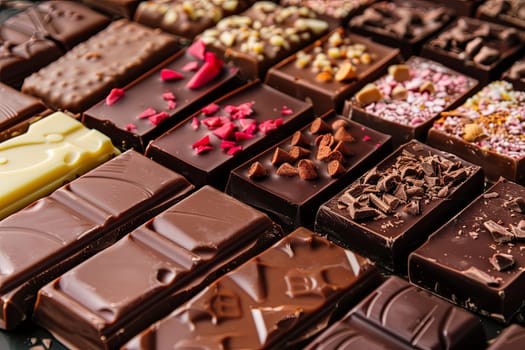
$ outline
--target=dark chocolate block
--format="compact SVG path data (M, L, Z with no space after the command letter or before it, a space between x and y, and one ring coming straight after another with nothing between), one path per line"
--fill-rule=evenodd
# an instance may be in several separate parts
M134 151L128 151L80 177L48 196L35 202L24 209L8 217L0 222L0 254L3 262L0 267L0 328L11 329L17 326L28 317L31 313L38 289L61 274L96 252L108 246L137 226L177 201L191 190L192 186L181 176L159 165Z
M476 9L484 0L433 0L431 1L439 3L442 5L450 8L454 11L457 16L471 16L475 13Z
M391 2L384 1L373 4L364 10L363 14L353 17L349 23L350 28L357 33L367 36L371 36L375 41L394 47L399 48L404 57L407 58L414 54L418 54L422 46L427 39L445 26L453 17L454 12L447 8L431 2L416 0L395 0Z
M294 228L300 225L312 228L316 212L320 205L338 192L350 181L356 178L391 152L390 137L364 127L359 124L336 115L332 112L322 118L316 119L313 123L271 148L231 172L226 191L230 194L246 203L268 213L285 226ZM254 164L259 164L267 174L254 172ZM316 130L321 122L327 129ZM311 162L314 168L308 168L304 162ZM321 136L325 141L321 141Z
M313 116L311 104L296 99L280 92L266 85L254 82L226 95L150 143L146 151L147 156L184 175L195 185L199 187L208 184L221 189L225 187L230 171L282 139L312 120Z
M520 29L525 30L525 0L488 0L480 6L477 12L477 16L482 19L506 25L518 27Z
M506 328L496 339L488 348L488 350L521 350L525 341L525 328L515 324L513 324Z
M451 68L464 73L477 79L484 84L499 78L502 74L518 56L524 47L525 39L523 33L513 28L495 24L480 20L466 17L460 17L453 22L436 37L423 46L421 55L445 64Z
M124 348L128 350L145 350L179 348L198 348L259 349L263 348L284 349L297 348L304 339L322 330L332 318L346 308L358 302L362 296L378 283L377 270L365 259L332 243L304 228L299 228L274 246L213 283L201 293L161 321L155 324L128 343Z
M349 19L361 10L375 1L376 0L280 0L279 3L284 6L305 6L313 10L322 18L330 22L331 21L341 25L346 25Z
M261 1L255 3L252 7L238 15L229 16L218 22L216 26L204 31L199 37L203 40L227 62L231 62L240 69L241 76L248 79L263 78L270 67L317 39L328 31L328 23L318 18L314 11L305 7L292 6L288 7L283 7L269 1Z
M415 287L398 277L391 277L362 301L341 321L327 330L307 348L307 350L366 349L372 350L381 349L418 349L422 350L433 349L457 349L484 349L486 345L484 332L480 320L473 315L421 289Z
M64 109L76 113L83 111L105 97L112 88L123 86L176 52L179 48L176 37L153 30L136 23L125 20L119 20L111 24L106 28L86 41L78 45L59 59L25 79L22 89L24 93L40 97L48 107Z
M513 65L503 74L502 79L506 80L512 83L514 89L518 90L525 91L525 58L522 58L513 63Z
M40 290L35 310L34 320L49 330L66 345L77 348L115 349L155 321L159 320L222 274L230 270L266 248L282 237L283 233L266 215L210 187L206 186L165 211L128 235L116 244L69 271Z
M469 96L478 88L478 81L452 70L436 62L424 58L413 56L404 64L389 68L395 74L389 74L372 83L379 92L379 99L365 99L361 98L362 91L357 93L352 99L345 102L344 115L363 124L382 132L392 135L393 147L396 148L412 139L425 140L429 129L442 111L459 106ZM409 78L396 73L395 67L403 67L408 70Z
M266 77L266 83L290 95L300 99L313 101L314 110L317 115L321 115L331 109L342 110L344 100L348 98L369 81L377 78L386 71L388 65L398 61L399 50L380 45L366 38L346 32L341 27L334 31L303 50L279 63L270 69Z
M97 129L111 137L113 143L122 149L133 148L140 152L144 152L149 142L212 101L240 84L236 69L223 67L215 78L201 87L195 88L187 87L188 82L196 75L203 66L203 61L196 58L186 51L182 51L124 88L126 94L115 103L110 106L103 100L83 113L83 123L88 126ZM181 78L171 79L162 79L164 69L183 74ZM198 64L193 71L185 68L189 64ZM164 119L159 122L154 117L162 114L166 114ZM138 118L149 110L149 117ZM167 98L166 93L173 93L173 99Z
M253 0L238 0L234 1L226 0L173 0L169 2L156 0L141 1L134 17L135 21L154 28L158 27L167 32L172 33L191 40L208 28L212 27L223 18L242 12L250 6Z
M502 322L508 322L518 313L525 303L523 288L525 277L523 269L525 262L525 253L523 241L525 226L524 202L525 188L514 183L502 179L430 237L426 243L410 255L409 264L409 277L411 282L428 289L466 308Z
M414 140L406 144L320 207L316 217L315 230L326 235L331 239L373 260L388 269L403 273L406 269L408 254L414 250L448 218L455 214L480 193L483 188L483 174L480 168L453 155L436 150Z
M486 86L457 109L441 113L442 117L435 122L428 134L427 143L435 147L455 154L475 164L482 166L485 174L489 181L495 181L501 176L520 183L525 182L525 126L521 121L525 112L525 91L515 91L510 83L503 81L496 81Z
M136 9L141 0L83 0L84 3L97 9L116 16L129 18L129 19L133 18Z

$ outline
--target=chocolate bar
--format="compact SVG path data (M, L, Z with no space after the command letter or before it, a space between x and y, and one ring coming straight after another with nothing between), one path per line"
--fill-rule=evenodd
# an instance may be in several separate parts
M450 154L439 151L414 140L402 146L391 155L320 207L316 217L315 230L326 235L331 239L368 257L387 269L403 273L406 269L408 254L422 244L430 234L440 226L442 222L460 210L483 190L483 174L481 168Z
M150 143L146 151L146 155L156 161L182 174L198 187L208 184L221 189L225 187L230 171L290 134L313 118L311 104L295 99L259 82L254 82L227 94L215 102L203 108L197 113Z
M97 131L85 128L82 124L71 117L61 112L56 112L29 126L28 132L0 143L0 182L10 186L0 186L0 219L4 218L35 200L48 194L63 184L88 171L119 153L112 144L109 138Z
M522 348L525 340L525 328L522 327L516 324L512 324L503 331L487 349L490 350L518 350Z
M266 77L266 83L290 95L300 99L314 101L314 110L317 115L321 115L331 109L342 110L343 102L364 85L368 81L376 78L385 72L387 66L398 61L399 50L380 45L366 38L348 32L339 28L294 55L282 61L270 69Z
M281 0L280 4L284 6L306 6L314 11L322 18L327 21L331 21L341 25L346 25L349 19L350 18L359 12L365 7L374 2L374 0L300 0Z
M122 149L132 148L143 153L149 142L212 101L240 84L237 74L237 70L229 67L222 67L210 81L195 87L188 87L193 78L206 68L207 63L201 58L196 57L186 50L180 52L137 80L123 88L125 95L109 106L104 99L83 113L83 123L87 126L97 129L111 137L112 141Z
M227 185L226 192L243 201L273 216L284 226L294 228L300 225L312 228L316 212L320 205L341 190L345 184L354 179L391 152L390 137L336 115L332 112L320 118L301 130L296 131L293 135L232 171Z
M90 256L110 245L134 228L184 197L193 187L181 176L159 165L134 151L130 150L87 173L49 195L33 203L24 209L0 221L0 254L4 260L1 268L0 289L0 329L13 329L30 316L32 311L38 289Z
M374 40L383 44L398 48L400 49L403 56L407 58L415 54L418 54L424 42L434 34L443 28L453 17L453 11L445 7L431 2L416 0L395 0L391 2L382 1L371 5L364 10L363 14L354 17L350 20L349 25L352 31L370 37Z
M525 30L525 1L521 0L487 0L478 8L477 15L481 19L516 27L522 30Z
M483 0L433 0L431 1L439 3L442 5L451 8L457 16L470 16L474 15L477 8L480 4L484 2Z
M477 90L478 85L477 81L462 74L454 71L436 62L423 58L414 56L402 64L389 66L389 73L362 89L350 100L346 101L343 114L356 121L382 132L392 135L393 146L396 148L412 139L425 140L429 129L442 111L459 106L472 93Z
M517 90L525 91L525 60L523 57L518 60L514 62L512 66L503 74L502 79L508 81L512 84L513 88Z
M251 4L253 0L238 0L234 1L224 0L174 0L169 2L154 0L140 2L135 15L134 20L142 24L155 28L160 28L165 31L192 40L206 29L216 25L218 21L224 18L241 12L248 8Z
M525 262L521 230L525 230L525 206L523 202L525 188L512 182L502 179L430 237L426 243L409 256L409 277L411 282L428 289L453 302L473 311L502 322L508 322L521 311L524 301L522 284L525 277L521 268Z
M412 349L484 349L486 345L485 335L480 320L473 315L421 289L412 286L401 278L392 276L362 301L341 321L327 330L305 350L324 349L368 349L373 350L386 349L405 350Z
M493 80L498 79L501 75L519 55L525 43L525 36L517 29L467 17L460 17L443 30L437 37L431 40L423 47L421 55L445 64L451 68L464 73L477 79L482 83L486 84Z
M176 348L219 348L225 344L233 348L270 348L279 349L298 348L305 339L323 329L332 318L346 308L356 304L359 299L379 282L377 270L365 259L332 243L304 228L299 228L270 248L210 285L202 292L161 321L153 325L127 344L123 349L130 350L141 349L146 350Z
M206 186L173 206L134 231L112 246L64 274L40 290L33 317L36 322L49 330L63 343L71 347L84 348L114 349L155 321L163 317L218 277L269 246L283 235L281 229L262 213L210 187Z
M135 11L141 0L81 0L85 3L90 6L102 11L113 15L119 17L133 18Z
M222 59L233 64L240 69L241 77L248 79L263 78L270 67L296 51L304 47L327 32L329 27L327 22L319 19L314 11L305 7L292 6L288 7L282 7L270 1L260 1L240 14L227 17L218 22L217 25L204 31L198 38L202 39L213 50L219 54Z
M175 37L160 32L126 20L120 20L112 23L106 28L86 41L78 45L59 59L25 79L21 90L26 93L41 98L48 107L68 110L74 113L79 113L106 97L112 88L122 87L171 55L178 51L178 45Z
M482 166L485 174L489 181L495 181L501 176L517 182L525 182L525 141L522 137L525 133L525 126L520 121L525 112L525 92L514 90L510 83L503 81L496 81L486 86L457 109L441 113L442 117L435 122L428 134L427 143L435 147L455 154L475 164Z

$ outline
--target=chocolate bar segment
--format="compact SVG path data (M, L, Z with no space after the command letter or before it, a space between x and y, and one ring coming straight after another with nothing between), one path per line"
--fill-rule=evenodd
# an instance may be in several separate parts
M430 239L410 256L409 265L409 277L411 282L425 288L466 308L502 322L508 322L521 312L524 303L523 288L525 277L522 267L525 263L524 247L522 232L525 228L525 218L523 202L525 190L522 186L502 179L429 238Z
M419 288L415 287L396 276L390 278L362 301L341 321L330 328L310 345L306 350L321 349L364 349L366 344L366 349L461 349L470 348L483 349L486 345L484 332L480 320L473 315Z
M264 214L210 187L204 187L137 229L109 248L69 271L40 290L33 319L39 324L47 328L62 342L70 347L115 349L155 321L166 315L219 276L266 248L282 236L282 231Z
M38 289L72 267L114 242L132 229L182 198L193 188L183 177L159 165L134 151L128 151L89 172L56 191L49 196L33 203L24 209L0 222L0 255L4 263L0 269L1 316L0 323L2 329L12 329L30 316Z
M433 0L431 1L439 3L442 5L452 9L457 16L473 16L475 13L477 8L480 4L484 2L483 0Z
M391 152L390 137L336 115L332 112L315 121L278 144L255 157L233 171L230 176L226 191L235 197L275 217L277 221L287 227L307 226L313 227L315 215L319 206L342 189L345 184L354 179ZM312 173L314 177L306 178L301 172L307 171L306 161L313 163ZM254 164L259 164L267 174L252 173ZM316 126L321 123L327 126L327 130L319 130ZM334 167L341 168L333 172Z
M488 350L518 350L522 348L525 341L525 328L516 324L512 324L504 330L502 332L488 348Z
M525 30L525 2L522 0L487 0L478 8L477 15L481 19L516 27L522 30Z
M304 228L299 228L274 246L213 283L197 296L176 310L169 316L152 326L128 343L124 348L148 350L174 348L220 348L226 344L231 348L286 348L299 347L305 339L321 330L339 312L357 302L363 293L373 288L378 281L377 270L365 259L332 243Z
M374 2L373 0L332 0L328 1L324 0L281 0L280 4L284 6L305 6L315 11L319 16L327 21L331 21L341 25L346 25L349 19L364 8Z
M483 190L483 175L481 168L465 161L451 154L441 152L414 140L402 146L391 155L320 207L316 218L315 227L316 231L325 234L331 239L362 254L388 269L403 273L406 269L408 254L421 245L432 232L440 226L442 222L460 210Z
M311 104L296 99L280 92L266 85L254 82L231 92L203 109L150 143L146 151L147 156L182 174L198 187L209 184L218 188L224 188L231 170L285 137L311 120L313 116Z
M84 3L97 9L110 14L120 17L133 18L136 9L141 0L83 0Z
M510 68L503 74L502 79L510 82L515 90L525 91L525 60L523 57L518 60L514 62Z
M377 78L386 71L387 66L398 61L399 50L380 45L366 38L348 32L339 28L294 55L282 61L270 69L266 78L266 83L290 95L300 99L314 101L314 110L317 115L321 115L331 109L342 110L344 100L361 88L367 81Z
M112 88L122 87L171 55L178 51L178 45L175 37L160 32L126 20L120 20L112 23L106 28L86 41L78 45L59 59L26 79L22 88L23 92L36 96L42 99L47 106L68 110L74 113L81 112L106 97Z

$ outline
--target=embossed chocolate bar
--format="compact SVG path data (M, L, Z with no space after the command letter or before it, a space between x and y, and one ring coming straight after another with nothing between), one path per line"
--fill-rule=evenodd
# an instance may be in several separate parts
M113 349L171 311L218 277L272 244L283 235L281 229L262 213L211 187L206 186L168 209L112 246L64 274L40 290L35 309L34 320L49 330L67 346L82 349Z
M201 293L176 310L170 315L146 330L123 347L127 350L147 350L177 348L231 348L254 349L266 348L283 349L298 347L304 340L323 329L333 316L352 305L379 282L377 270L365 259L332 243L304 228L299 228L274 246L213 283Z

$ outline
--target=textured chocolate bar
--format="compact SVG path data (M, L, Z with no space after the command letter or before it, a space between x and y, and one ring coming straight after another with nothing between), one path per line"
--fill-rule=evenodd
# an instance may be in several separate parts
M482 349L486 347L486 342L483 328L479 319L466 311L447 302L421 289L415 287L398 277L391 277L354 308L344 319L329 329L309 346L306 350L334 350L339 349L356 350L367 349L371 350L386 349L417 349L421 350L432 349L447 349L451 350L470 349Z
M525 281L525 274L522 267L525 263L525 246L523 242L525 227L525 188L519 185L502 179L431 236L429 240L411 255L409 261L409 277L411 282L428 289L466 308L503 322L508 322L515 316L520 314L525 303L523 288Z
M0 328L12 329L28 318L31 313L38 289L67 270L96 252L106 247L128 232L154 215L179 200L193 188L183 177L157 164L134 151L128 151L80 177L46 197L30 205L0 222L0 256L3 262L0 268Z
M304 228L299 228L274 246L213 283L202 292L164 319L143 332L124 347L128 350L145 350L179 348L228 348L257 349L264 348L285 349L297 347L307 338L323 329L335 314L355 303L379 281L377 271L367 260L334 244Z
M482 19L519 28L525 30L525 0L487 0L478 9L477 16Z
M119 20L111 24L106 28L86 41L78 45L58 60L30 76L24 82L22 91L41 98L47 106L68 110L75 113L80 112L106 97L112 88L118 86L122 87L177 51L179 47L175 37L160 32L126 20Z
M264 214L210 187L204 187L137 229L109 248L69 271L40 290L33 319L48 329L66 345L77 348L95 348L114 349L149 325L167 314L216 278L269 246L283 235L282 231Z

